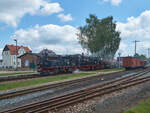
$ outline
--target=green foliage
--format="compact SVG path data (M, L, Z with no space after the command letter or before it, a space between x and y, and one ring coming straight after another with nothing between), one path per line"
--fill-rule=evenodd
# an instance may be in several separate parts
M131 109L124 112L125 113L150 113L150 99L147 100L143 102L137 106L132 108Z
M130 111L127 112L130 113L134 113L136 112Z
M133 55L135 56L134 57L140 58L139 57L141 56L137 53Z
M133 56L142 60L149 60L149 58L148 58L144 55L142 54L140 55L136 53L136 54Z
M140 59L145 60L147 60L147 57L144 55L140 55Z
M116 31L116 24L117 23L113 22L113 17L108 17L101 20L96 17L96 16L91 14L89 18L86 19L86 25L82 27L79 28L80 33L78 35L77 33L79 42L83 48L89 51L93 54L104 59L112 59L114 56L119 47L120 41L121 40L120 36L120 32Z

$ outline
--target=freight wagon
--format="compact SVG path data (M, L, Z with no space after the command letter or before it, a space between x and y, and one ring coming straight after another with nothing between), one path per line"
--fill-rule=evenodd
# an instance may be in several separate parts
M145 67L147 63L148 62L138 59L140 58L132 57L122 57L123 65L124 68L129 69L141 68L145 68Z

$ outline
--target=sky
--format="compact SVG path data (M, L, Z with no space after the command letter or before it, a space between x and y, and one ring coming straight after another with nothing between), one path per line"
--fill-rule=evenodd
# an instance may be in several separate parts
M84 52L77 39L78 27L85 25L85 20L90 14L94 14L100 19L110 16L113 16L115 21L117 25L117 31L121 31L121 41L120 46L118 52L121 52L121 56L134 55L134 45L133 41L136 40L141 41L137 43L137 53L147 55L147 49L150 48L150 6L149 8L150 0L0 0L0 59L1 55L3 49L6 44L15 44L14 39L18 39L18 44L21 45L27 46L34 52L38 52L45 48L51 49L58 54L73 54L80 53Z

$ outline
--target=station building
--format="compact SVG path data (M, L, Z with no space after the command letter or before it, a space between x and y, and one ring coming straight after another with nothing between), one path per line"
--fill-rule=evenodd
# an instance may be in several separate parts
M2 53L2 57L3 63L2 61L3 68L14 68L18 67L21 68L21 59L17 58L20 56L26 53L31 53L31 51L28 47L22 46L8 45L6 45L3 50Z

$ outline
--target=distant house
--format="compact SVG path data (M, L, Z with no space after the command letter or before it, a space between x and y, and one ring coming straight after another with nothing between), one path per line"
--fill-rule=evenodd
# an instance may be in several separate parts
M20 56L26 53L30 53L31 51L28 47L22 46L17 46L17 47L14 45L6 45L4 48L2 53L3 65L4 68L16 68L16 66L21 67L21 59L18 58ZM17 56L17 60L16 59Z

